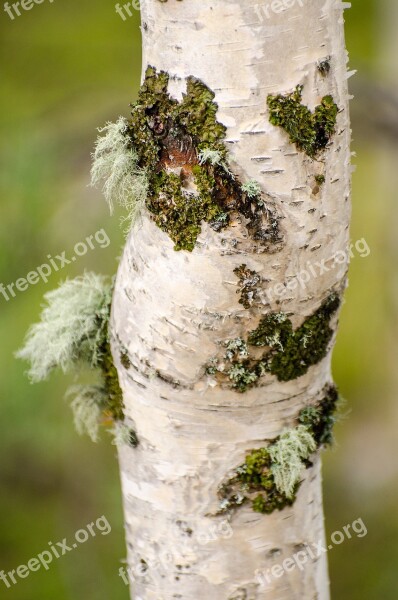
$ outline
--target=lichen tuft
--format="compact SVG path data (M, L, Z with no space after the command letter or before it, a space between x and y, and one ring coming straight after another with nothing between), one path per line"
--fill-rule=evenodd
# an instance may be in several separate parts
M99 385L81 386L72 386L67 395L75 398L71 401L76 427L79 433L86 431L95 442L98 435L99 416L103 415L114 420L123 420L123 400L117 372L111 353L108 330L113 283L110 279L93 273L86 273L82 276L62 283L59 288L50 292L45 295L46 304L43 309L40 322L33 325L28 331L23 348L17 352L17 357L30 362L29 376L33 383L47 378L52 371L59 367L64 372L79 372L82 367L92 368L100 379Z
M218 513L223 513L238 509L242 505L250 502L253 511L265 514L269 514L276 510L280 510L293 504L300 486L304 470L312 465L310 458L313 453L323 445L331 443L332 437L332 428L335 421L334 413L338 399L338 392L334 385L328 384L323 391L323 397L317 404L308 406L301 410L296 421L296 425L269 442L267 446L251 450L246 455L245 462L235 469L232 476L219 487L220 504Z
M296 427L283 433L276 442L269 447L269 453L272 464L271 469L277 489L288 498L292 498L305 466L304 462L317 447L316 442L313 436L306 426L301 424Z
M127 215L121 220L128 222L128 230L133 225L145 204L148 191L148 177L145 169L138 166L139 157L137 151L131 145L127 136L128 124L126 119L120 117L116 123L108 122L104 127L99 129L100 135L96 142L91 171L91 183L92 187L102 182L104 195L112 214L115 202L127 210Z
M244 183L241 187L243 192L247 194L248 198L255 198L260 196L261 194L261 186L256 180L252 179Z

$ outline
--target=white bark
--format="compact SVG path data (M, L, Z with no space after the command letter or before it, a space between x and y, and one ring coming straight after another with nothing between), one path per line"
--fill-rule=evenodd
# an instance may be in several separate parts
M254 573L264 572L306 545L324 540L320 466L319 457L306 472L294 506L266 515L255 513L248 504L242 507L231 517L232 536L210 532L226 518L212 516L218 509L217 488L231 470L243 463L248 450L260 447L294 424L301 408L320 397L323 386L331 381L330 354L298 379L284 383L269 375L246 393L223 389L203 374L203 367L219 350L219 341L243 336L258 325L260 316L273 309L291 313L294 328L314 312L332 290L341 290L347 267L347 260L276 302L246 311L239 302L238 281L233 269L244 263L267 279L269 288L287 281L310 263L328 260L338 250L346 251L348 240L350 169L346 55L343 31L343 4L335 0L301 0L280 14L270 11L261 24L254 5L237 0L167 0L142 0L143 44L143 69L149 64L170 74L170 91L179 100L185 89L187 76L196 76L215 92L219 109L217 119L226 125L232 168L242 181L254 178L274 200L286 243L278 253L259 253L248 240L244 227L237 223L217 234L205 223L193 253L173 251L173 242L146 215L130 234L119 269L113 304L113 348L124 396L126 420L136 431L141 444L135 449L124 446L119 450L128 548L128 563L136 573L144 560L150 567L133 581L131 595L136 600L204 599L208 600L329 599L326 554L308 563L302 571L296 568L263 587ZM285 132L269 123L267 95L292 91L299 84L303 84L303 102L312 109L325 94L331 94L339 108L336 132L320 163L311 159L291 145ZM316 63L330 55L332 69L327 77L320 77ZM119 364L120 347L126 347L133 366L128 371ZM317 194L313 193L315 173L325 172L326 181Z

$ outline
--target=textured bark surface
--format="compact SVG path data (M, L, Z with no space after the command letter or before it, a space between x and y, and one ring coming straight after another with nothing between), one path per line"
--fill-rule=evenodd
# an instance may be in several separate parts
M279 216L283 242L272 252L264 252L239 219L219 233L204 223L193 253L173 250L173 241L145 213L129 236L117 275L112 318L113 350L124 395L126 422L135 429L141 444L135 449L124 446L119 451L128 547L128 562L136 574L130 596L136 600L206 599L222 600L297 599L329 599L326 555L262 586L255 574L292 555L305 545L322 541L324 537L319 456L306 471L294 505L264 516L245 504L230 517L228 536L215 529L227 516L213 516L219 506L218 487L252 448L260 448L295 423L301 408L320 399L325 384L331 382L330 353L298 379L282 383L269 373L244 394L220 385L204 369L225 340L246 336L269 311L287 311L296 329L333 291L342 294L347 267L346 260L280 298L265 293L279 283L287 284L300 271L324 260L328 266L336 251L347 251L348 237L350 177L349 129L346 59L343 30L343 4L334 0L297 2L282 13L272 12L261 22L253 4L236 0L168 0L142 0L143 70L149 64L170 74L169 91L180 101L188 76L200 78L214 93L219 109L216 118L226 125L231 168L242 182L255 178ZM283 130L270 124L266 96L291 92L299 84L303 85L303 101L312 111L324 95L331 94L339 109L336 131L327 149L315 161L296 149ZM248 309L239 303L239 280L233 270L244 264L263 278L261 299ZM330 56L330 73L321 76L316 64ZM121 366L120 354L126 350L132 366ZM324 173L326 183L317 187L313 176ZM334 317L329 325L335 330L338 321Z

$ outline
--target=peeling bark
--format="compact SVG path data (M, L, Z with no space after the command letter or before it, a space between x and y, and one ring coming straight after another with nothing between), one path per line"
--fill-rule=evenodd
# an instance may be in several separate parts
M143 75L148 65L169 74L169 94L181 102L189 78L196 77L215 93L218 121L225 125L230 168L240 182L257 181L267 202L276 212L284 241L266 249L252 235L245 216L238 214L219 232L204 221L192 252L174 250L174 242L145 211L129 236L117 275L112 312L112 348L124 397L126 424L136 431L140 444L135 448L124 446L119 449L129 563L135 575L131 588L134 600L205 599L213 600L312 599L329 600L326 555L263 585L257 574L271 568L278 553L278 564L305 546L324 541L320 462L317 452L305 472L294 503L270 514L257 514L247 502L235 511L219 516L219 487L253 449L265 447L286 429L295 426L301 409L320 401L324 387L331 383L330 354L338 319L333 313L328 324L333 334L326 353L301 376L284 382L269 372L261 373L254 385L239 393L229 378L218 377L205 368L213 358L222 358L227 340L247 339L268 313L287 313L295 332L333 294L341 296L345 285L350 207L350 135L342 3L334 0L298 2L260 22L256 8L235 0L165 2L142 0ZM312 111L326 95L332 97L338 108L336 127L326 146L314 158L297 149L284 129L271 124L267 97L290 93L302 85L302 103ZM263 348L248 346L252 357L257 359ZM337 252L345 258L331 265ZM285 293L274 286L290 284ZM231 529L222 534L226 518ZM327 58L329 69L318 69ZM305 270L309 277L298 278Z

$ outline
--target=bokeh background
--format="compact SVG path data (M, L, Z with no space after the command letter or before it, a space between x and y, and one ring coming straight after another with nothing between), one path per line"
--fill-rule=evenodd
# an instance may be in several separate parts
M24 365L13 357L30 323L37 320L43 293L55 287L60 280L90 270L113 274L124 239L116 216L111 218L99 192L88 187L90 156L98 125L127 112L137 93L141 66L139 20L137 13L124 21L114 12L114 3L83 0L46 0L13 21L1 10L1 160L0 283L9 284L46 261L47 254L71 253L75 244L103 227L111 240L109 248L95 249L51 277L49 283L32 286L8 302L0 295L0 517L1 523L0 570L10 571L45 549L50 542L73 538L74 532L105 513L112 526L111 534L90 539L76 550L54 562L48 572L41 569L8 590L0 581L0 597L12 600L87 600L128 600L128 590L117 573L125 553L120 489L115 451L106 432L97 446L74 432L70 409L63 396L69 382L62 376L53 376L47 383L31 386L24 375ZM354 159L352 241L365 238L372 252L366 259L355 255L350 268L350 278L334 360L334 377L346 401L343 420L337 425L335 449L324 454L325 506L328 534L361 517L369 530L365 538L348 540L328 553L334 600L395 600L398 596L398 492L397 477L398 383L397 354L398 281L394 268L398 253L396 192L398 183L398 8L396 0L354 0L352 9L346 12L346 35L351 67L359 72L351 79Z

